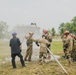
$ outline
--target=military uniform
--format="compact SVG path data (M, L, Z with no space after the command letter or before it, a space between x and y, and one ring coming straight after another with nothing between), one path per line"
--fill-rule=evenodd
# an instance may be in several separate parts
M52 38L50 34L45 34L46 39L49 43L51 45L46 47L50 49L51 49ZM47 51L48 59L52 58L51 57L51 56L48 50Z
M67 29L64 33L65 36L66 34L66 41L65 42L66 46L65 44L66 48L66 53L65 51L67 59L68 63L68 66L70 66L71 62L71 54L73 47L73 39L70 35L68 30Z
M43 39L39 40L40 45L40 49L39 56L41 62L42 60L42 56L43 58L43 60L44 62L47 56L47 44L49 44L49 43L45 38L41 38Z
M66 50L66 54L67 58L70 58L71 57L71 53L73 46L73 41L72 37L68 35L68 37L66 39L66 43L67 47Z
M73 61L76 61L76 39L74 39L73 42L73 46L72 55Z
M25 37L27 40L26 42L27 46L26 54L24 60L26 61L28 57L28 61L31 61L31 58L33 50L33 42L37 41L36 40L29 36Z
M66 36L65 34L62 40L63 44L63 51L65 55L64 54L64 58L66 58L66 50L68 45L66 41L67 41Z

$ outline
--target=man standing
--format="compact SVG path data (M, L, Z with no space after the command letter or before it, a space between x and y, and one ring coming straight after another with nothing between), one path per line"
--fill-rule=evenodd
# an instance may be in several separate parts
M45 35L45 39L50 43L50 47L49 45L47 48L51 49L52 40L52 36L49 34L48 30L43 30L43 35ZM52 58L51 57L51 55L47 49L47 51L48 59Z
M73 62L76 62L76 36L74 36L73 43L73 47L72 54Z
M66 51L67 47L67 44L66 39L67 41L66 36L67 35L63 35L63 39L62 40L63 44L63 48L64 56L62 57L66 58L66 53L67 49Z
M11 51L12 63L13 68L16 68L15 58L17 55L20 59L20 63L21 62L23 68L25 65L23 59L23 55L22 57L21 52L22 48L21 43L19 39L19 38L16 37L17 33L15 32L13 32L12 35L13 37L10 41L9 47L10 46L11 47Z
M68 66L70 66L71 62L71 53L73 46L73 40L71 36L69 35L69 31L67 29L64 33L65 36L66 34L66 42L65 40L66 46L66 54L68 62Z
M36 42L36 40L32 38L32 37L34 33L32 31L31 33L30 31L29 36L25 36L25 38L28 40L26 41L27 47L26 54L24 60L26 61L28 61L26 60L31 61L31 58L33 50L33 42ZM27 58L28 58L28 59L27 60Z

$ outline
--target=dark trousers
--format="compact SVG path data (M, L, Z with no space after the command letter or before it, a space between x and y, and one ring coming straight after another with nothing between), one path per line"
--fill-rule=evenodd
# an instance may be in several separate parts
M21 61L22 66L25 66L23 59L23 55L22 57L21 53L16 53L18 54L11 54L12 60L12 64L13 68L16 68L15 58L17 55L20 59L20 63Z

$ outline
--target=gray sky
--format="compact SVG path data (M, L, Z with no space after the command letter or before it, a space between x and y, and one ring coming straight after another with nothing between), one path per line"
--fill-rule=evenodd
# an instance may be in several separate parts
M55 27L56 30L58 30L59 23L60 25L62 22L66 23L64 22L69 22L75 15L76 17L76 0L0 0L0 22L1 20L7 22L8 25L10 25L10 27L13 27L18 24L26 24L24 25L29 24L32 22L36 22L38 24L36 25L42 28L47 29L49 28L50 29L53 27Z

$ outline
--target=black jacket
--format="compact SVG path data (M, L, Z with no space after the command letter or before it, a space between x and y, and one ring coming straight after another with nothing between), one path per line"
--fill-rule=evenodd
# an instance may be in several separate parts
M20 38L13 37L10 41L9 47L10 45L11 49L11 53L13 54L20 53L20 47L21 43L19 39Z

